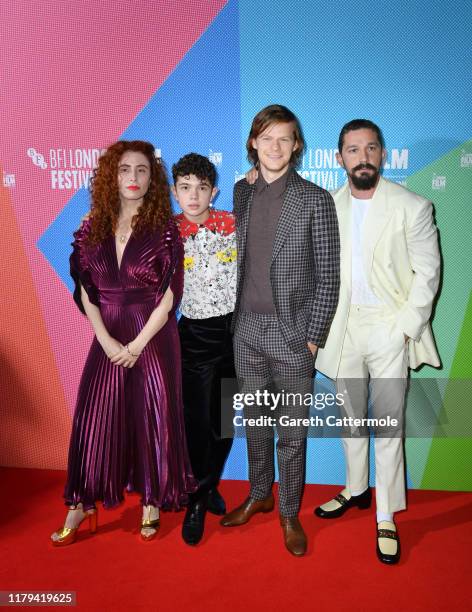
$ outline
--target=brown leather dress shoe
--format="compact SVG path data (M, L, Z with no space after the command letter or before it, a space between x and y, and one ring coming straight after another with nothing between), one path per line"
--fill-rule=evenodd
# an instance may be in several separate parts
M297 517L293 518L280 516L280 522L284 537L285 545L290 553L296 556L302 556L306 553L307 545L307 539L302 527Z
M266 513L272 511L274 507L274 498L272 493L264 500L253 500L249 497L239 506L235 509L227 514L221 519L220 524L225 527L238 526L247 523L254 514L261 512Z

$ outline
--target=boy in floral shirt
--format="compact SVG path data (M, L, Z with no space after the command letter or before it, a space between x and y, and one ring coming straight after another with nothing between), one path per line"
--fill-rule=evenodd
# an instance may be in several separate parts
M178 324L182 350L182 377L185 420L188 448L193 471L199 482L199 490L192 495L183 523L182 536L187 544L196 545L203 536L206 510L222 516L226 512L225 503L217 488L232 442L232 438L221 438L221 402L220 379L235 377L230 325L235 302L236 282L236 243L234 217L230 212L214 210L211 203L217 193L215 167L206 157L191 153L181 158L172 168L174 185L171 190L183 212L176 217L185 248L184 269L184 292L180 308L182 315Z

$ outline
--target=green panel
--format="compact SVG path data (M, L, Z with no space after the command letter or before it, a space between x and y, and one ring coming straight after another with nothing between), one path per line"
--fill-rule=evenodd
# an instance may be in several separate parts
M472 337L472 315L470 297L470 265L472 261L472 217L470 208L472 200L472 140L469 140L407 179L407 187L431 200L434 204L443 260L443 281L433 321L433 329L444 369L437 371L427 366L412 374L412 378L445 377L452 379L470 379L472 375L472 362L469 355ZM464 391L460 394L457 380L446 386L440 419L441 425L441 436L430 440L425 439L407 440L406 446L408 469L412 482L426 488L453 490L469 490L472 484L472 439L467 437L457 438L461 431L470 431L472 397L465 392L471 386L464 382Z
M422 482L422 488L430 488L450 490L472 490L472 437L456 438L462 432L470 432L472 415L472 362L470 356L470 349L472 341L472 294L471 292L465 318L444 399L441 422L448 421L441 426L448 437L435 438L432 443L430 453Z
M406 438L405 443L406 463L409 482L413 488L422 488L422 481L429 454L432 441L431 438Z
M443 278L432 325L443 367L441 371L434 370L428 367L413 375L416 377L449 376L463 322L470 291L470 268L472 260L472 216L471 212L472 196L472 167L467 166L467 154L472 154L472 141L470 139L407 179L407 187L431 200L435 207L436 221L439 231L440 243L443 260ZM441 176L445 179L444 187L441 187Z
M472 438L451 439L443 438L436 438L433 441L424 476L420 488L427 489L447 490L454 491L468 491L472 490Z

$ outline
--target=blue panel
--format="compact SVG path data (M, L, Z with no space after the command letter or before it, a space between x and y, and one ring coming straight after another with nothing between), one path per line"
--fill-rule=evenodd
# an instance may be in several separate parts
M226 463L222 478L232 480L247 480L248 476L247 447L245 438L236 438L233 442L231 452Z
M237 4L233 1L228 3L204 34L196 43L146 106L121 136L125 139L148 139L161 149L163 158L169 167L183 155L192 151L208 156L212 152L221 153L222 163L218 168L220 194L216 203L217 207L231 210L235 171L239 168L240 163L238 147L234 145L240 141L239 37Z
M73 288L73 282L70 276L69 269L69 257L72 250L71 245L73 238L72 234L79 227L81 218L90 209L89 200L89 194L85 188L82 188L75 193L54 221L39 239L37 242L38 249L42 252L63 282L72 292Z
M472 3L456 2L452 11L440 0L394 3L374 3L364 0L353 3L329 3L319 0L288 4L281 0L275 0L268 5L264 0L240 0L242 110L243 136L248 133L251 121L256 112L268 104L281 103L292 109L301 118L309 148L336 148L338 135L342 125L353 118L366 117L378 123L384 130L387 147L411 149L408 170L409 175L470 137L472 133L472 115L469 111L472 94L470 35L472 20Z
M232 195L235 173L240 166L239 148L240 136L239 27L237 4L231 0L222 10L206 31L188 52L174 71L123 133L121 139L142 139L150 141L161 150L164 161L168 167L184 154L193 151L209 156L212 152L221 163L218 167L220 192L216 204L219 208L232 209ZM65 284L72 290L68 261L73 230L77 228L83 215L89 209L89 196L83 188L73 196L55 220L38 241L38 246Z

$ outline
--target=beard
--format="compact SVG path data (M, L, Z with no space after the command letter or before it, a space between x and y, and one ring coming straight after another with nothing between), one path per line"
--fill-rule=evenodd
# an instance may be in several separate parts
M380 173L380 169L370 164L360 164L353 168L349 175L350 178L354 187L360 190L369 190L375 187L377 183ZM374 172L371 174L355 175L356 172L363 169L368 169Z

